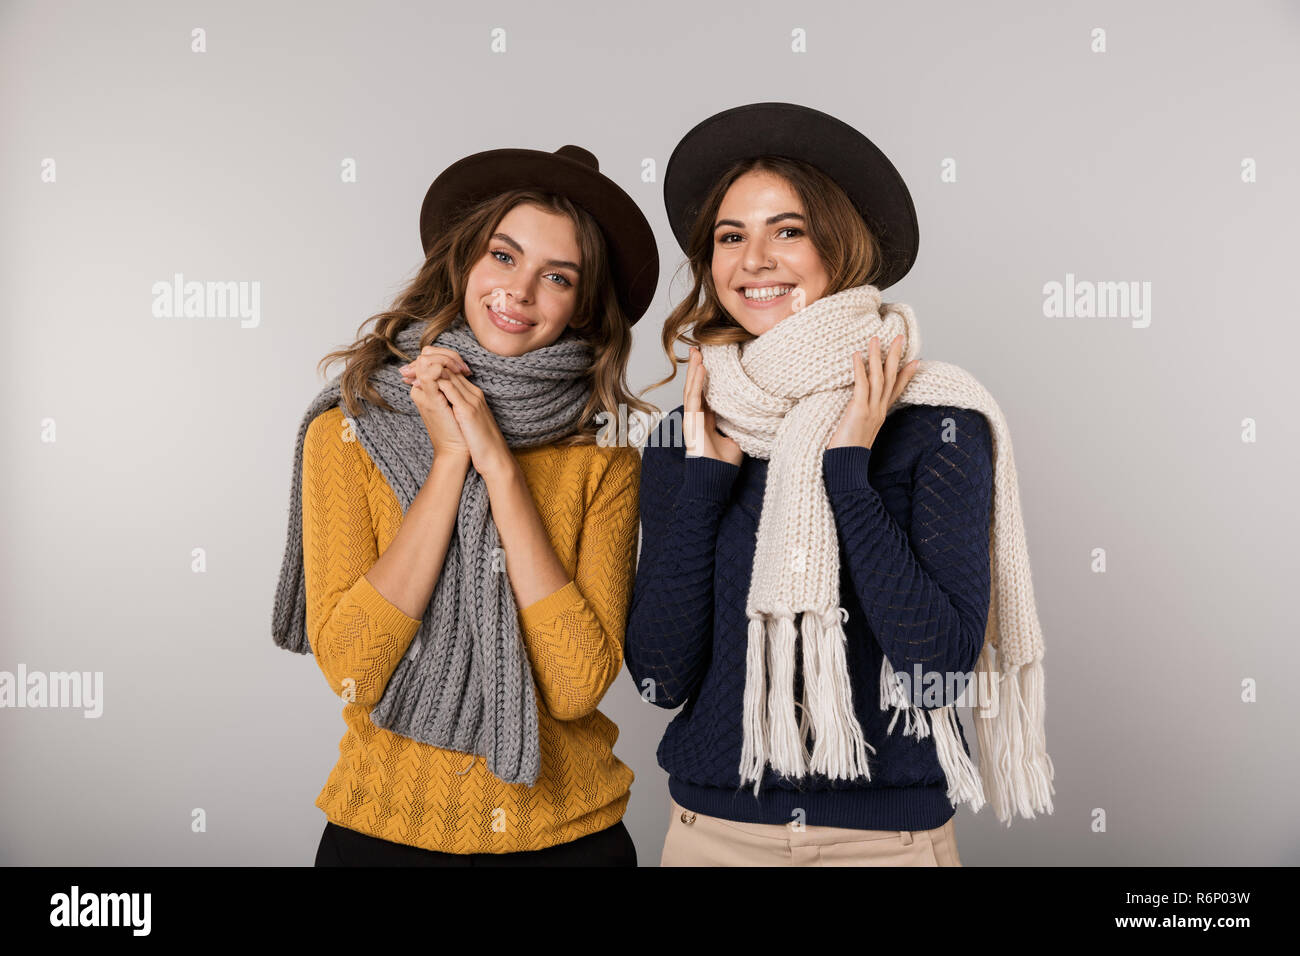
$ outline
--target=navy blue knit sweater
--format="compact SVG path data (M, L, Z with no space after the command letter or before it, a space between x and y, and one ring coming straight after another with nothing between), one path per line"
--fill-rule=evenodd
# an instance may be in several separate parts
M991 436L987 420L978 411L946 406L907 405L893 407L870 449L854 446L824 450L823 473L840 543L841 597L855 712L874 754L868 752L871 780L832 781L820 774L791 780L766 769L759 796L739 779L747 634L746 608L768 462L745 455L740 466L707 457L687 457L680 441L682 405L668 413L644 448L640 484L641 545L624 647L626 664L644 698L664 708L682 708L668 727L656 753L674 799L687 809L735 821L785 824L801 815L805 824L868 829L933 829L955 815L932 737L904 736L901 715L891 736L885 732L895 712L879 710L879 676L884 652L897 673L972 673L982 647L990 602L989 543L993 469ZM802 672L796 667L795 701L801 700ZM913 701L924 708L922 686L914 684Z

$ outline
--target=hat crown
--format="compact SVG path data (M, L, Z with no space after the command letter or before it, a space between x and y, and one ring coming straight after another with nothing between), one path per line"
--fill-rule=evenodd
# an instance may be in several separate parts
M554 154L579 162L595 171L599 171L599 165L596 156L580 146L570 144L560 147Z

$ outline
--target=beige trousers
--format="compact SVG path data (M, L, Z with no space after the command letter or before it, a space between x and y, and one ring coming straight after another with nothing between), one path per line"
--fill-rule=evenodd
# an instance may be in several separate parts
M797 831L794 824L756 824L731 821L686 810L670 797L671 818L660 861L663 866L961 866L955 839L955 817L936 829L912 831L858 829L808 825Z

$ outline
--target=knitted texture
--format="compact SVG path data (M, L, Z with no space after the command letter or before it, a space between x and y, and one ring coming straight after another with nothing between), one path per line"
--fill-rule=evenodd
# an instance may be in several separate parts
M389 679L383 695L370 714L375 725L429 744L487 757L490 769L506 783L534 783L540 767L535 691L518 630L518 611L505 569L498 530L490 514L486 483L472 467L462 487L455 527L435 589L414 642ZM509 448L527 448L550 443L574 431L591 392L587 376L593 355L589 345L570 335L520 356L500 356L480 345L462 314L433 343L454 350L467 361ZM387 362L371 378L392 412L361 399L363 412L353 424L360 442L393 488L405 514L430 471L434 454L426 427L394 360ZM312 650L306 634L300 491L302 448L308 426L323 411L341 402L341 388L337 378L318 393L301 420L295 449L287 543L273 610L273 635L278 646L303 654ZM410 358L417 358L426 323L413 323L399 333L396 346Z
M844 779L870 776L866 741L853 709L838 594L839 566L835 524L821 474L821 456L853 393L854 376L849 358L855 349L867 354L874 335L886 349L896 333L904 336L903 364L920 355L920 333L910 306L882 305L879 290L867 284L818 299L752 341L700 348L709 376L705 401L717 414L717 427L750 455L771 460L747 606L748 642L741 779L760 787L764 763L795 778L813 772ZM976 410L986 417L993 432L995 457L994 517L990 542L994 589L985 647L997 649L1004 701L981 702L982 769L1000 819L1009 823L1012 809L1032 818L1035 809L1051 812L1052 768L1045 746L1042 668L1043 642L1035 607L1009 431L1000 409L985 388L963 368L943 362L923 362L897 401L901 404L948 405ZM968 800L977 811L986 799L979 778L959 742L953 707L941 708L926 725L925 714L907 700L884 658L879 704L909 714L903 733L933 734L954 803ZM796 725L794 686L796 639L805 667L800 722ZM981 654L980 672L992 674L991 653ZM809 733L814 738L810 757L805 746Z
M983 414L955 407L907 406L888 416L870 449L853 445L825 450L821 464L841 547L840 607L844 607L847 661L856 713L866 738L877 745L870 778L833 781L820 774L791 779L768 768L758 795L741 785L738 773L747 646L745 612L770 461L743 455L739 464L683 454L680 405L665 418L644 450L640 489L642 544L625 645L625 658L644 700L676 711L656 751L674 799L693 811L743 822L786 824L797 818L811 825L880 830L925 830L940 826L955 814L932 734L921 738L888 731L892 714L877 707L883 657L897 670L916 677L916 703L926 709L954 700L961 687L945 688L942 698L925 693L924 681L974 669L984 640L991 590L989 541L993 484L992 437ZM796 659L795 691L801 690L802 664Z
M303 532L307 627L316 661L333 693L342 695L345 727L336 763L315 803L332 822L382 839L450 853L504 853L540 849L605 829L623 817L634 773L612 753L618 728L596 708L621 668L624 625L635 565L640 458L632 448L544 446L515 452L549 539L571 580L555 592L518 610L519 626L537 690L541 769L534 785L506 784L490 771L484 758L426 744L375 725L370 715L422 624L387 601L364 575L395 538L405 514L388 481L359 442L347 440L349 429L341 407L320 414L308 429L303 448Z

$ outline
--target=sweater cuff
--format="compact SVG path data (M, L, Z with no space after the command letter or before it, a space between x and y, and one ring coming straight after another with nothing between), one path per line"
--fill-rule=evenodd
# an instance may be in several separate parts
M519 610L521 626L526 630L532 630L539 626L550 622L561 613L583 599L583 595L578 588L575 581L571 579L565 585L548 595Z
M681 492L687 496L721 502L726 500L735 478L739 474L740 467L729 462L707 456L688 456L683 459L684 477Z
M849 445L825 449L823 456L823 472L826 491L830 494L842 491L858 490L870 487L868 479L868 466L871 449L858 445Z
M365 611L367 618L377 633L390 634L402 640L411 640L422 625L422 620L410 617L394 605L377 590L363 574L357 580L353 586L352 595L357 604Z

